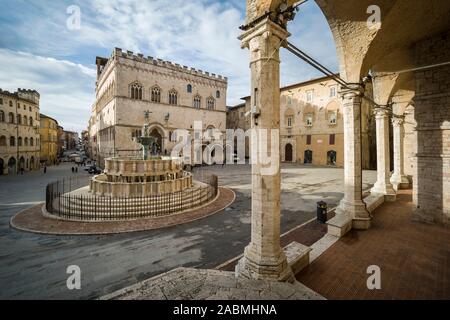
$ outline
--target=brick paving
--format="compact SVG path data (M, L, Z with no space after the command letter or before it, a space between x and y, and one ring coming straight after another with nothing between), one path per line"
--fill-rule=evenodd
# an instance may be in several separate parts
M297 276L298 280L308 287L328 299L450 299L450 229L440 226L415 222L411 221L412 205L412 197L410 189L399 193L397 202L386 203L375 211L371 229L367 231L357 231L353 230L330 248ZM366 283L369 276L366 271L369 265L378 265L381 269L381 290L368 290Z
M126 221L98 222L80 222L59 220L47 217L42 214L42 203L19 213L12 218L10 223L12 227L24 231L44 234L67 235L90 235L109 234L124 233L138 231L152 230L186 223L206 217L223 210L232 204L235 199L235 194L230 188L220 187L219 189L220 195L215 201L200 208L187 212L175 215Z

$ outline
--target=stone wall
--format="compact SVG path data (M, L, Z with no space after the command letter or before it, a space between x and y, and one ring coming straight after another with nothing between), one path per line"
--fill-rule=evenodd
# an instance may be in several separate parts
M145 120L144 113L147 109L150 113L151 132L155 128L163 140L161 154L170 153L176 142L172 133L178 129L193 130L195 121L202 121L204 130L212 127L225 133L226 125L227 78L200 70L193 69L166 61L115 49L105 66L99 66L99 75L97 81L96 101L92 109L92 117L90 123L91 149L98 149L97 158L99 165L103 165L103 159L111 156L130 155L141 148L133 139L133 133L142 129ZM142 88L142 100L131 99L130 86L135 83L139 84ZM151 91L156 85L161 91L161 98L159 103L151 101ZM169 93L172 89L177 91L177 101L176 105L169 104ZM196 95L201 96L201 109L194 108L193 100ZM215 103L214 110L208 110L206 100L213 97ZM188 84L192 90L188 92Z
M417 152L415 160L413 183L413 193L415 209L414 214L415 219L450 225L450 65L415 71L416 89L416 95L414 99L417 143ZM450 32L419 42L415 47L415 58L418 66L426 66L450 61Z

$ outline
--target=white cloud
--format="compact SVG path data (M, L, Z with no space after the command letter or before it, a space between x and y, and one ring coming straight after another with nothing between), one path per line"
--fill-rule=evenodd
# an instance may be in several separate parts
M236 0L230 1L194 0L154 0L150 1L134 0L93 0L89 2L74 0L65 2L29 1L32 10L28 10L23 23L18 22L14 29L5 24L4 32L0 31L0 45L8 32L13 33L22 45L16 51L20 50L30 52L35 55L28 59L21 53L12 59L12 66L27 59L26 65L20 65L14 73L20 75L14 87L25 86L42 90L43 108L54 114L62 114L64 108L83 110L78 117L84 116L80 121L70 117L63 119L78 128L86 127L90 107L94 100L95 73L92 66L96 55L109 55L115 46L141 53L229 77L228 100L229 105L240 103L240 98L249 94L250 76L248 50L242 50L237 39L241 31L237 28L244 20L245 6ZM292 34L291 41L333 70L337 69L334 44L327 24L315 2L310 1L302 7L295 21L289 23L289 30ZM282 51L281 81L283 85L310 79L322 75L284 50ZM66 28L67 6L74 4L81 6L81 30L70 31ZM55 95L63 97L64 107L53 102ZM72 64L68 61L82 61L83 65ZM16 14L9 4L11 16ZM2 61L2 68L10 64ZM56 59L45 58L36 56L52 57Z
M93 104L96 70L68 61L45 57L32 55L27 53L13 51L5 49L0 49L0 81L3 90L15 91L19 88L35 89L41 94L40 107L41 112L57 119L62 126L69 130L75 130L80 131L86 127L86 123L90 113L90 106Z

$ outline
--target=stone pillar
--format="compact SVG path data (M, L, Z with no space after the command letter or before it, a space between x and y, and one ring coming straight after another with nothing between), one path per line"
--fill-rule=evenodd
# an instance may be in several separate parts
M394 166L394 172L390 180L392 184L394 189L397 190L404 188L408 188L410 183L408 179L404 173L404 118L397 116L392 119L393 129Z
M286 30L266 18L241 36L242 46L250 49L250 58L252 98L252 126L253 133L251 141L252 147L252 175L252 196L251 243L245 248L244 256L239 262L236 268L236 276L241 277L273 281L294 281L293 273L287 263L286 257L280 245L280 205L281 183L279 141L280 117L280 70L279 49L289 34ZM261 145L258 140L266 130L267 144ZM269 153L272 161L269 165L262 163ZM275 142L277 150L270 151Z
M377 154L377 181L371 191L373 193L383 194L385 197L385 201L396 201L396 193L390 181L390 159L389 136L389 117L387 109L376 109L375 113L376 119L376 132Z
M344 197L336 210L336 216L343 220L350 221L353 228L358 229L369 229L371 217L362 198L362 164L361 141L361 108L362 98L364 91L363 86L355 85L350 89L345 89L340 93L343 99L344 119L344 158L345 162L344 167Z

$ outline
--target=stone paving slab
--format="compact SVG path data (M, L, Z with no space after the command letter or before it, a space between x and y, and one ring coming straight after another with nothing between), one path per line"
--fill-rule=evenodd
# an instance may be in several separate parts
M186 223L207 217L219 212L230 206L235 200L235 193L231 189L224 187L219 187L219 195L213 202L197 209L174 215L168 216L125 221L91 222L86 222L68 221L59 219L51 218L43 214L43 204L36 205L19 213L12 218L10 222L11 227L19 230L24 231L42 234L65 235L91 235L114 234L158 229Z
M215 270L206 270L187 268L178 268L171 271L143 281L130 287L122 289L113 293L99 298L103 300L214 300L325 300L322 296L316 293L299 282L289 283L268 282L266 281L236 278L234 273L230 272Z

